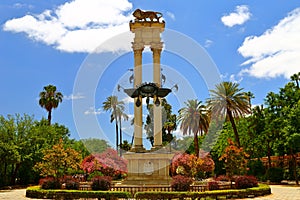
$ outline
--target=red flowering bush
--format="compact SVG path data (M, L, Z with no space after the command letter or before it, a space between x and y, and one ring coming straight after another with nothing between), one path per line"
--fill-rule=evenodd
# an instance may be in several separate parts
M182 175L190 177L194 177L200 174L203 174L207 172L212 172L214 169L214 162L211 158L208 153L206 154L202 157L198 158L194 155L190 155L185 153L183 154L179 153L174 156L172 160L171 168L171 172L172 176L178 175Z
M79 181L77 179L70 176L65 176L65 177L61 179L61 183L63 183L64 184L66 189L74 190L78 190L80 185Z
M230 181L229 177L225 175L221 175L219 176L214 180L219 181Z
M209 183L208 181L208 186L209 190L218 190L219 189L219 185L217 181L210 181Z
M244 189L248 188L257 187L258 185L257 179L253 176L238 176L235 180L235 185L236 189Z
M83 160L81 164L81 168L86 172L89 173L93 173L94 171L98 171L102 173L105 176L110 176L115 178L120 176L126 173L127 171L127 164L125 160L119 156L118 157L117 151L116 151L112 149L107 149L106 151L100 154L94 154L90 155Z
M235 143L230 139L228 139L228 144L229 144L225 149L224 153L223 154L219 159L219 160L223 160L225 165L227 175L228 175L231 181L234 175L238 175L245 174L247 170L247 158L250 156L244 152L243 148L241 148L237 147Z
M48 177L46 178L40 179L39 181L39 185L41 185L41 188L44 189L61 189L61 184L59 180L52 177Z
M110 189L111 185L111 181L112 181L111 177L105 176L97 176L92 179L92 186L91 184L92 190L99 190L106 191Z
M172 177L171 187L173 190L178 191L188 191L190 188L190 186L192 183L193 182L191 178L185 176L179 175Z

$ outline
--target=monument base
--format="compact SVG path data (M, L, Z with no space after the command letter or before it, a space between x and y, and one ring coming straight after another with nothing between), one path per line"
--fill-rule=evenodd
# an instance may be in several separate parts
M175 153L165 152L159 152L137 153L129 152L123 155L128 162L127 166L128 170L128 176L123 182L122 180L122 185L170 185L171 181L169 174L169 169L171 161Z

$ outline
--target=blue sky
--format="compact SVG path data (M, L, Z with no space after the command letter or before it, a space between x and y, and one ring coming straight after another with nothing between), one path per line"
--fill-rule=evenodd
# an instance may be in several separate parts
M77 139L87 137L103 137L114 143L114 125L109 123L109 115L101 111L101 106L106 97L112 94L116 94L127 102L128 115L132 115L132 103L121 94L116 91L116 85L121 83L125 87L129 87L128 78L131 74L128 69L133 67L133 55L130 51L130 40L123 40L119 43L116 39L123 39L119 34L129 31L129 22L132 18L131 14L137 7L146 10L153 10L161 12L166 23L166 31L176 31L184 36L187 40L199 45L207 55L207 59L213 60L222 80L239 82L245 91L251 91L255 96L252 104L262 104L267 93L271 91L275 92L287 82L292 74L300 71L300 2L296 0L285 1L281 0L257 0L247 1L231 0L225 1L217 0L205 1L191 0L187 1L171 0L155 1L143 0L138 1L116 0L109 1L101 0L75 0L71 1L61 0L35 1L31 0L2 0L0 4L0 81L2 93L0 115L19 113L25 113L33 115L37 120L48 115L38 104L38 93L48 84L56 85L58 90L62 92L65 97L62 104L53 113L53 121L65 125L70 129L72 137ZM186 83L179 83L179 93L170 95L169 100L173 105L175 114L182 104L179 96L185 96L187 84L191 84L198 99L204 101L208 96L206 77L196 76L192 64L184 58L167 51L168 45L162 53L163 72L167 77L166 87L170 87L179 81L180 74ZM94 95L90 101L86 101L88 95L83 91L76 91L76 84L83 86L90 81L88 76L81 82L77 82L83 68L87 67L90 63L103 69L103 74L96 80L90 93ZM109 54L119 56L106 68L100 65L99 57L91 54L97 47L101 55L105 57ZM85 105L78 110L84 119L84 123L79 125L74 122L74 109L71 105L82 105L77 102L87 102L91 105ZM151 63L151 54L145 51L143 63ZM116 37L112 46L100 46L112 37ZM131 130L128 124L128 133L125 138L130 139ZM127 47L119 47L121 43ZM152 69L145 67L145 71ZM88 122L97 124L92 125Z

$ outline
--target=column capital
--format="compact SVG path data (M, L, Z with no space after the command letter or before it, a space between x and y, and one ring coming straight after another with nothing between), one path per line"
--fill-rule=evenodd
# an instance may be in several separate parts
M144 49L144 43L142 43L132 42L132 49L135 51L140 51L138 50L143 51Z
M163 47L163 42L158 42L160 43L151 43L151 46L150 47L152 51L159 50L161 51Z

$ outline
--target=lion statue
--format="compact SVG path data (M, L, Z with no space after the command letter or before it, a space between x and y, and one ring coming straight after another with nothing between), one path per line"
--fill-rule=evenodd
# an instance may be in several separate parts
M143 11L139 9L136 9L133 13L133 15L137 21L147 21L148 18L151 22L153 22L155 18L158 23L160 21L158 20L162 17L162 13L158 12L150 11Z

